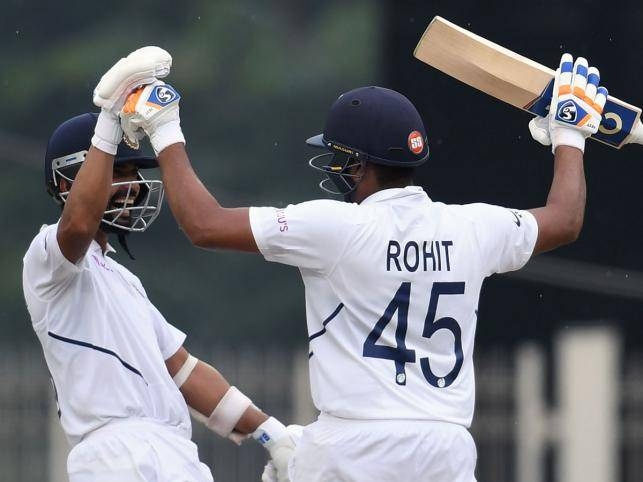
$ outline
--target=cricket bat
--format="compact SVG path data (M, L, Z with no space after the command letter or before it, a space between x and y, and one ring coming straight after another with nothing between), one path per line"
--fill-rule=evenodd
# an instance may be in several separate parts
M539 116L547 116L552 95L555 71L470 32L436 15L430 23L415 49L414 57L457 79L466 84L514 106ZM619 148L628 143L643 144L643 125L640 120L641 109L613 97L609 96L605 105L599 131L591 137L615 148Z

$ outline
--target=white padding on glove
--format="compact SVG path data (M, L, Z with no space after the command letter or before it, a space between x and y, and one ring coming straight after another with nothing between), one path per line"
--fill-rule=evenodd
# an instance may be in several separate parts
M131 53L126 57L121 59L104 74L94 90L93 101L96 106L118 112L124 103L127 96L131 91L143 85L149 84L160 78L166 77L170 72L172 61L171 55L162 48L154 46L146 46Z
M98 117L93 136L91 140L92 145L102 151L108 154L115 155L119 145L123 137L123 131L120 125L119 119L117 115L109 111L102 109Z
M529 123L529 128L532 138L541 144L547 146L551 145L551 138L549 132L549 117L534 117Z
M175 143L186 143L180 126L179 103L181 96L173 87L161 81L155 81L154 83L138 89L129 95L120 114L122 127L126 138L130 145L138 146L138 140L142 138L142 132L148 135L151 145L157 155L168 146Z
M270 417L253 432L252 436L267 449L270 455L271 459L266 466L262 475L262 482L289 482L289 463L293 456L298 442L301 438L303 427L298 425L290 425L287 427L273 417Z

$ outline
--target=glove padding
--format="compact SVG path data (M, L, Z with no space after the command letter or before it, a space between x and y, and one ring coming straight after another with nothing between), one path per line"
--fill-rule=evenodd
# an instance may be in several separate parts
M161 81L156 81L151 84L139 88L128 96L120 114L121 122L126 142L133 148L138 148L140 139L147 135L154 150L157 155L168 146L175 143L186 143L180 127L179 104L181 96L173 87Z
M600 77L598 69L594 67L588 67L587 60L579 56L574 63L572 55L565 53L561 58L560 65L556 72L550 107L550 112L547 118L538 117L530 121L529 125L530 133L535 140L544 145L552 145L552 152L560 145L572 146L584 151L585 138L597 132L608 93L607 88L599 87Z
M252 436L267 449L270 455L271 459L265 467L262 476L262 482L290 482L288 470L289 463L294 453L297 444L302 437L303 427L299 425L290 425L287 427L271 416L268 420L259 426Z
M158 79L166 77L170 72L172 61L171 55L162 48L154 46L148 46L139 49L122 58L104 74L94 90L93 103L97 106L117 114L122 107L128 94L138 87L152 83Z

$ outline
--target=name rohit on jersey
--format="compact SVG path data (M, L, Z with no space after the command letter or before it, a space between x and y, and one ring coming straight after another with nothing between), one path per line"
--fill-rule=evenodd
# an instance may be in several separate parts
M445 241L424 241L420 242L412 241L401 243L395 240L390 240L388 244L386 256L386 271L405 271L414 272L418 270L427 271L451 271L450 249L453 247L453 242L449 240Z

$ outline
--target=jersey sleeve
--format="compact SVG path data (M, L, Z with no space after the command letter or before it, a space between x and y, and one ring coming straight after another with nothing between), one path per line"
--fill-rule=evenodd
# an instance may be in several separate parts
M153 320L157 341L164 360L168 359L177 352L184 343L187 335L169 323L155 306L149 301L149 306Z
M538 226L535 217L528 211L520 210L485 204L474 204L468 206L474 224L474 239L481 252L481 259L486 276L496 273L502 273L521 269L527 262L533 253L538 234Z
M284 208L262 207L250 207L250 220L252 232L259 249L266 260L327 273L334 267L354 233L359 221L359 211L355 209L356 205L330 200L316 200L288 206Z
M42 228L39 234L35 237L23 259L23 283L25 290L29 290L37 297L44 300L52 299L64 288L71 279L82 271L81 265L84 259L79 260L76 264L72 263L63 255L57 240L57 223Z

